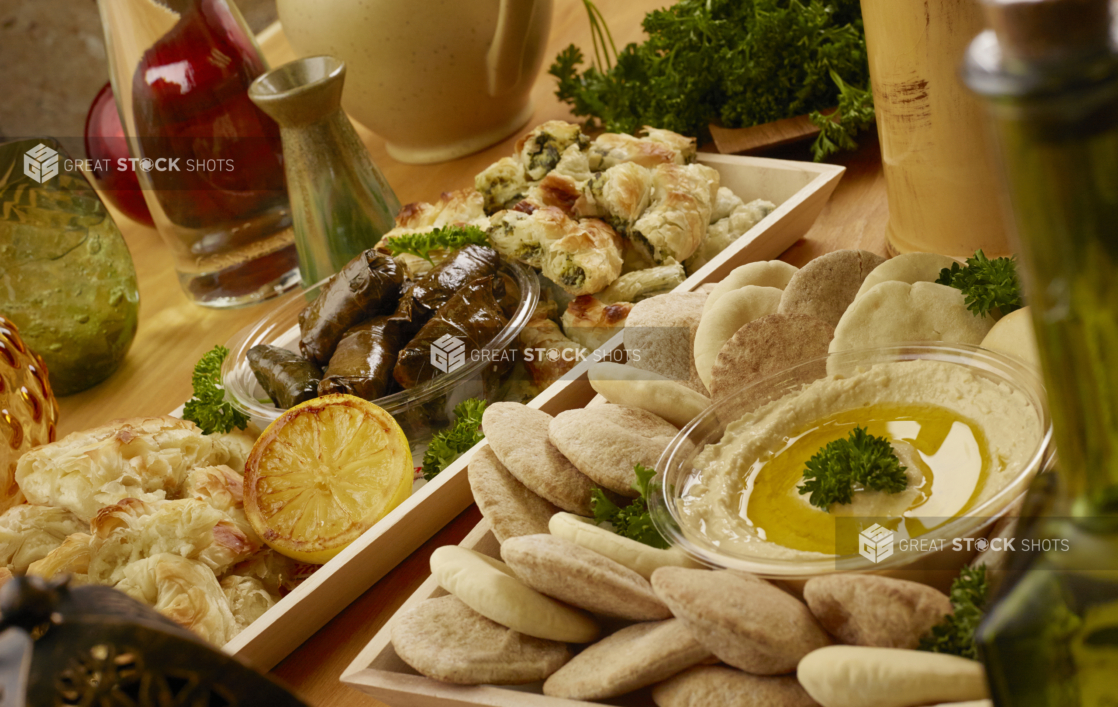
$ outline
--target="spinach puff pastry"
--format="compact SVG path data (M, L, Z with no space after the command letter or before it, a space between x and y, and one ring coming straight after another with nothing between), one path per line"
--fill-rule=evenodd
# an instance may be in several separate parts
M510 210L499 212L490 219L488 235L495 250L507 257L512 258L536 268L542 268L545 251L554 243L569 233L575 224L562 210L554 207L543 207L528 211Z
M650 170L635 163L627 162L612 167L595 175L587 181L580 197L574 206L579 217L599 217L611 225L619 234L627 235L631 227L649 206L652 192L652 174Z
M567 234L544 249L542 270L543 274L561 287L566 292L575 296L599 292L619 277L623 260L623 241L608 224L597 219L585 219L574 223Z
M519 160L505 156L475 176L475 190L483 196L485 214L492 214L503 209L511 208L524 198L528 191L529 186L527 173Z
M720 185L720 174L712 168L697 164L685 166L666 164L652 168L652 203L631 228L628 235L633 244L656 264L662 264L670 258L683 263L698 247L707 233L715 197Z
M537 127L518 140L515 149L516 156L524 168L530 180L538 181L558 165L564 152L573 145L582 150L589 146L589 139L583 134L579 125L557 120L546 122Z
M646 127L642 131L644 137L636 137L627 134L605 133L599 136L591 143L589 151L589 165L592 170L601 171L622 163L633 163L649 168L662 164L672 164L683 165L693 161L697 152L696 141L671 131Z

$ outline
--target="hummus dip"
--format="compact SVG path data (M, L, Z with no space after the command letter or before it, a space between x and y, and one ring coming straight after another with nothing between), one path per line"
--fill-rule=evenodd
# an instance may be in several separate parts
M912 538L982 505L1021 474L1043 438L1040 414L1021 391L955 363L919 360L879 364L848 376L830 375L765 405L730 424L720 442L707 446L695 457L694 471L677 503L680 527L690 540L732 555L787 560L833 557L857 551L857 532L836 545L836 518L846 516L866 527L877 522ZM806 462L829 442L846 437L856 425L890 441L908 477L908 487L898 494L855 488L853 502L818 509L799 491ZM982 512L993 516L1004 504Z

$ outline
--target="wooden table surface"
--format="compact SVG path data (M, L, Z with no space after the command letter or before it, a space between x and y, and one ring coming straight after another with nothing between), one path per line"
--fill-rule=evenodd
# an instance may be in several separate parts
M117 418L168 413L191 396L191 368L201 355L270 311L268 303L237 310L210 310L191 304L181 292L174 272L171 254L155 231L140 225L113 211L132 253L138 274L141 303L139 330L125 363L110 379L90 390L61 400L60 436ZM340 673L402 603L428 575L429 554L439 546L458 543L481 517L472 506L334 619L275 669L276 674L315 707L377 705L382 704L337 682ZM877 137L867 135L860 138L861 149L834 159L848 170L812 230L782 255L782 259L799 266L823 253L842 248L859 248L884 255L887 208ZM480 153L443 164L420 166L400 163L387 156L382 139L358 126L359 133L402 203L434 198L442 191L472 186L474 174L502 156L511 155L515 136ZM574 119L554 97L554 80L545 73L552 57L572 42L590 51L589 25L582 3L577 0L556 0L550 43L540 78L534 88L535 114L526 129L549 119ZM640 21L647 11L666 4L665 0L598 0L619 47L641 38ZM261 45L273 67L296 57L280 33L264 34ZM806 145L787 147L766 156L803 160L811 159Z

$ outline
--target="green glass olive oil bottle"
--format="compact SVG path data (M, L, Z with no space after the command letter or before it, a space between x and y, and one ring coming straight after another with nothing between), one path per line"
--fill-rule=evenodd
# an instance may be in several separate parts
M997 707L1099 707L1118 705L1118 53L1111 34L1112 18L1108 0L982 0L990 29L974 40L967 54L963 75L970 88L985 98L1000 150L1006 201L1016 236L1053 419L1059 469L1043 475L1031 490L1019 525L1016 551L977 638Z

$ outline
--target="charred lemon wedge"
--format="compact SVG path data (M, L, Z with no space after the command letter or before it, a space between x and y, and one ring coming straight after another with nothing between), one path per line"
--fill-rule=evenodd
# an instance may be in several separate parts
M408 440L395 420L380 407L352 395L327 395L296 405L277 418L257 440L246 462L244 482L244 506L249 523L269 546L283 555L307 563L322 564L332 558L412 494L414 469Z

